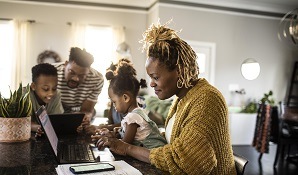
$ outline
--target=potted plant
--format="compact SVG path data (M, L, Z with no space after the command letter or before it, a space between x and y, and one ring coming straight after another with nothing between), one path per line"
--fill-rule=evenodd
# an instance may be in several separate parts
M31 117L32 105L30 97L30 88L29 84L23 88L21 82L18 89L13 92L10 89L10 98L7 99L0 95L0 142L17 142L29 140L31 133Z
M257 113L259 105L260 104L268 104L274 107L275 105L275 101L273 97L272 98L273 94L273 92L271 89L268 93L264 93L264 94L260 101L258 102L260 103L254 102L256 101L249 102L241 112L244 113Z

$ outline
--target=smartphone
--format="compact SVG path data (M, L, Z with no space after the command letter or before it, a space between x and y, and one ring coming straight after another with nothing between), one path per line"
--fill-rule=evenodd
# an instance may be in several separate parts
M89 164L79 165L70 166L70 171L74 174L81 174L86 173L97 172L108 171L115 170L115 167L112 165L108 163L97 163L93 164Z

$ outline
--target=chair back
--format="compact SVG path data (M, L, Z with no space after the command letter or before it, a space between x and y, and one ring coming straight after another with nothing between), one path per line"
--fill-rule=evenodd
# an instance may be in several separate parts
M247 166L248 161L247 159L235 153L234 152L234 157L235 165L237 173L237 175L243 175L245 170L246 164Z
M280 114L279 121L280 119L279 132L279 137L281 137L285 134L286 137L290 137L296 135L297 135L297 129L294 129L298 127L298 107L294 107L292 106L290 107L285 105L285 103L281 102L280 103Z

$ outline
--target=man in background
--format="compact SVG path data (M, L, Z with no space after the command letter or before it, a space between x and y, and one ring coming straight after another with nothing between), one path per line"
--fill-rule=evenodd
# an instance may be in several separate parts
M58 78L58 84L57 88L61 91L61 100L65 113L84 112L85 116L82 122L83 127L90 124L92 118L95 114L94 107L97 101L98 96L103 88L104 80L102 74L90 67L94 60L93 56L89 53L77 47L72 47L70 50L69 60L61 63L56 63L53 65L57 68Z

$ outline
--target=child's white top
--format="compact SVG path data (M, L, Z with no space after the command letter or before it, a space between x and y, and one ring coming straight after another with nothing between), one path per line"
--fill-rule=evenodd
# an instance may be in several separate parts
M139 128L138 126L137 131L134 140L138 140L139 141L143 140L151 133L151 129L149 124L138 114L136 113L130 112L125 116L121 122L121 126L124 132L126 131L127 124L128 125L132 123L135 123L139 125ZM137 107L139 108L135 108L133 111L137 109L144 109Z

